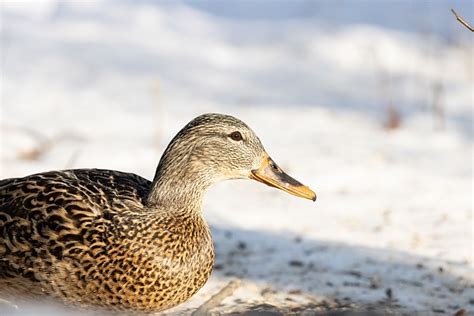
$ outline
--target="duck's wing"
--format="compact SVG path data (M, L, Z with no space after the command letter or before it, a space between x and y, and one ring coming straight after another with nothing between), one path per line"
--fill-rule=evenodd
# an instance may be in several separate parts
M0 180L0 278L23 276L36 281L35 270L39 260L43 266L52 260L60 260L63 256L70 255L76 246L87 245L90 234L95 233L93 225L98 222L110 220L114 215L132 207L136 209L142 207L151 186L151 182L134 174L100 169L78 169L72 170L47 172L33 175L22 178Z

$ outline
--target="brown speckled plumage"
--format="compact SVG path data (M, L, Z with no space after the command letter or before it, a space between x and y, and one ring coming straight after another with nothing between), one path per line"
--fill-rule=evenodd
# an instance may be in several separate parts
M210 276L214 259L213 245L209 229L202 216L202 197L207 188L214 183L224 179L248 177L250 171L258 168L265 156L264 148L253 132L237 118L217 114L207 114L194 119L177 134L164 153L152 182L134 174L100 169L82 169L46 172L25 177L0 181L0 298L36 299L45 295L71 305L127 311L154 312L172 307L188 299L202 287ZM229 134L236 130L244 136L242 141L229 140Z

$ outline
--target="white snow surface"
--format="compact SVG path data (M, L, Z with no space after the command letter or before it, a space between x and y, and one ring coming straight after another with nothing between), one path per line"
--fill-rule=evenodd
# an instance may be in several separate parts
M391 288L395 303L406 310L455 312L460 307L472 312L474 305L472 146L474 59L472 34L457 23L443 2L433 2L431 11L440 13L449 35L426 31L429 25L414 31L367 23L334 23L320 18L245 19L212 14L183 2L122 1L58 2L53 0L36 3L2 1L1 35L0 179L56 169L94 167L133 172L151 180L161 153L175 133L191 119L204 112L228 113L241 119L256 131L271 156L285 171L318 192L316 204L250 181L229 181L213 187L206 197L204 215L212 227L216 245L218 267L207 284L195 297L170 312L197 307L233 278L242 278L242 286L226 302L237 300L288 304L287 295L297 302L349 297L352 302L369 305L386 299L386 289ZM401 117L401 127L392 130L384 129L389 103L394 105ZM458 2L467 20L472 21L473 2ZM441 103L444 120L432 108ZM267 287L277 293L270 297L262 294Z

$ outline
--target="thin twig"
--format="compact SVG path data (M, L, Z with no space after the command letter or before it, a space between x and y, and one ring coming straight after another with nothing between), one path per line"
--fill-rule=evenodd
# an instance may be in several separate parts
M233 293L240 285L240 280L232 280L223 288L219 292L213 296L192 313L192 316L202 316L209 315L209 311L213 308L219 305L224 299L233 294Z
M455 15L456 19L468 29L472 32L474 32L474 28L460 16L457 13L454 9L451 9L452 13Z
M0 307L2 307L1 309L3 309L3 307L7 308L12 308L10 309L18 310L18 306L14 304L7 300L0 298Z
M66 164L64 169L72 169L75 165L77 161L79 156L80 156L80 150L78 149L76 149L71 155L69 159Z

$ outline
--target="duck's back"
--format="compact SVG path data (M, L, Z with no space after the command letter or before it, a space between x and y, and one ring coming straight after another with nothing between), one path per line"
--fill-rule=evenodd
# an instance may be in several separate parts
M37 295L44 291L62 291L51 280L51 275L61 278L61 273L69 273L75 264L80 265L77 270L84 269L84 260L74 260L80 254L83 259L89 255L94 258L94 245L98 251L105 249L101 243L106 243L111 231L109 224L117 213L141 210L151 185L150 181L133 174L107 170L93 169L78 169L72 170L47 172L20 178L0 180L0 295ZM64 278L79 279L84 278L79 272L77 276L63 276ZM29 290L25 294L25 286Z

